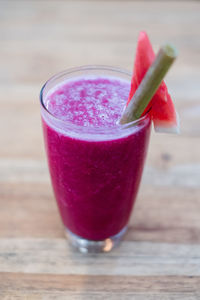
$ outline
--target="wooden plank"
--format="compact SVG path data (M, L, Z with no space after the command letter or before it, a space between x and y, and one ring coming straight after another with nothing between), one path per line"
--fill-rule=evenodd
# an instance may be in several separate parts
M200 231L199 208L199 194L198 169L194 167L188 170L180 168L180 173L177 173L176 168L168 167L163 163L160 168L155 169L151 168L146 169L144 175L143 180L133 214L130 223L130 229L126 237L127 240L151 241L177 243L196 243L200 242L199 229ZM0 229L0 237L9 237L63 237L63 229L51 188L48 174L42 161L14 161L10 163L0 163L0 204L1 208ZM189 181L191 175L192 181Z
M155 277L141 276L137 277L133 276L88 276L87 281L85 276L78 275L78 276L44 274L26 274L18 273L14 274L8 273L0 273L0 279L1 283L0 290L0 296L5 300L7 299L2 297L6 294L10 296L10 299L17 299L17 297L23 297L19 299L23 299L45 299L100 299L100 297L112 299L136 299L132 297L137 297L137 299L162 299L180 299L196 299L200 294L200 277L189 277L179 276L181 277L169 276Z
M5 91L2 95L1 105L2 107L0 122L1 129L6 125L7 130L2 132L2 142L0 150L1 157L24 158L44 159L44 152L43 141L40 117L38 94L39 92L39 87L32 93L19 93L13 88L7 96ZM164 151L170 151L172 156L176 158L189 159L191 160L198 159L198 151L200 144L199 135L200 137L200 129L198 125L198 121L200 117L199 93L196 93L196 100L188 103L188 99L181 99L182 103L178 110L181 122L181 135L177 136L158 134L152 134L151 144L152 150L152 155L159 158L158 150L162 149ZM15 129L15 135L11 134L14 127ZM26 100L30 98L30 102ZM10 122L6 122L9 118ZM185 151L181 151L184 147ZM12 103L12 108L10 104L10 103ZM23 91L23 86L21 88Z
M0 184L0 204L1 208L0 213L0 237L13 237L17 236L26 237L63 237L64 235L63 227L59 216L56 204L53 198L53 194L50 186L51 185L37 182L36 184L22 182L17 184L7 183Z
M142 184L130 223L130 228L125 238L128 241L143 241L156 242L179 243L200 243L200 238L199 233L200 229L199 214L199 190L178 188L169 189L169 187L151 187L150 183L149 186ZM1 208L0 229L0 237L33 237L62 238L64 233L60 218L52 192L48 184L30 183L6 184L0 185L0 204Z
M167 144L165 145L157 143L153 145L154 149L150 148L149 158L144 172L143 183L148 185L149 183L153 186L169 186L173 184L176 187L182 187L182 186L198 188L200 187L199 177L200 175L200 165L198 162L199 148L198 150L199 143L199 139L193 140L193 149L192 153L188 152L185 156L181 152L181 146L184 145L189 149L191 145L188 146L187 139L182 141L174 142L169 140L171 145ZM0 159L0 183L45 183L49 183L49 174L45 158L42 160L20 159L4 159ZM185 163L184 157L188 156L188 160L191 163Z
M141 28L147 28L151 34L153 42L157 49L159 44L169 39L177 45L181 53L180 58L169 78L181 78L197 77L199 73L198 63L199 59L199 32L198 27L200 6L198 1L182 2L174 1L170 5L168 1L152 1L148 4L144 1L135 2L127 1L125 6L123 2L117 2L114 6L112 1L84 1L78 1L60 2L60 6L54 2L50 2L47 8L46 1L25 1L2 1L1 20L2 43L1 48L2 55L0 59L4 83L10 85L11 82L23 83L34 82L39 83L47 79L49 75L70 66L91 63L117 65L131 69L132 65L134 47L138 33ZM27 62L21 64L20 56ZM13 55L13 44L15 48L15 55ZM80 17L78 23L76 16ZM53 14L55 25L52 21ZM170 22L168 17L170 14Z
M146 300L148 296L148 300L160 300L160 296L159 294L147 295L145 294L147 293L142 294L134 293L128 294L124 292L119 293L114 295L108 292L103 291L101 294L92 293L88 294L84 292L73 294L75 293L67 292L54 292L46 294L34 294L34 292L23 294L20 292L13 292L15 293L10 292L7 296L6 294L5 299L3 295L1 300L13 300L17 299L24 300L77 300L83 299L84 300L99 300L104 299L107 297L112 300L120 300L122 299L127 300L131 300L135 299L140 300ZM168 292L168 293L161 295L162 296L162 300L175 300L179 299L186 300L198 300L198 294L197 296L193 293L185 293L187 294L179 293L175 293L175 294Z
M76 252L70 248L65 239L35 239L31 238L23 239L3 239L2 237L0 247L0 272L10 272L15 273L19 272L26 273L82 275L111 275L115 276L119 275L140 276L144 275L149 276L167 275L200 276L200 245L187 245L160 243L138 242L129 242L125 241L116 249L112 252L105 255L87 255Z

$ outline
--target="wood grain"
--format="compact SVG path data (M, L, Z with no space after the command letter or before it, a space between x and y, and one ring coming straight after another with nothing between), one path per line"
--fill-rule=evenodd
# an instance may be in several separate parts
M164 276L160 277L152 276L108 276L106 275L88 276L87 279L81 275L77 276L59 275L27 274L15 273L17 274L5 273L1 273L0 277L1 283L0 294L3 300L4 298L5 292L12 297L22 297L19 299L73 299L100 299L100 296L105 297L109 297L109 299L156 299L174 299L197 299L200 294L200 277L187 277L182 276L178 278L175 276ZM10 286L12 286L12 291L10 290ZM80 289L83 292L80 294Z
M0 0L0 131L0 299L7 300L70 299L74 300L83 299L96 300L100 299L175 300L200 300L200 170L200 91L199 87L200 69L200 1L88 1L84 0L66 1ZM52 75L64 69L85 64L100 64L118 66L132 71L133 60L137 37L140 30L147 30L156 51L167 40L175 44L179 51L179 57L167 77L167 82L180 117L181 125L181 134L177 136L152 133L147 162L140 190L128 231L121 246L107 255L84 255L73 251L68 245L53 196L46 163L42 136L38 96L42 84Z
M47 274L100 275L136 275L140 276L144 275L173 275L182 276L180 275L196 276L200 276L200 255L200 245L187 245L160 243L124 241L117 249L106 255L87 255L76 252L72 250L65 239L32 239L28 238L24 239L2 239L0 251L0 271L5 272L14 272Z

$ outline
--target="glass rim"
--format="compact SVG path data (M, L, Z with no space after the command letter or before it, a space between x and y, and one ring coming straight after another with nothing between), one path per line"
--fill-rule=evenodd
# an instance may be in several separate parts
M131 122L123 124L117 124L113 126L107 127L93 127L81 126L73 123L69 121L63 120L58 117L57 117L48 110L44 103L43 98L43 93L48 84L61 77L68 74L72 74L76 72L83 71L88 71L92 70L99 71L97 70L115 72L117 73L126 75L130 77L130 80L132 75L130 71L124 70L118 67L109 66L103 65L82 65L84 66L75 67L67 69L56 74L52 76L45 82L40 91L39 97L40 99L40 103L42 107L49 116L55 120L55 121L68 126L75 129L76 130L85 130L89 133L94 133L105 134L111 132L115 129L122 130L129 129L137 125L141 122L148 118L149 118L149 109L145 114L145 115Z

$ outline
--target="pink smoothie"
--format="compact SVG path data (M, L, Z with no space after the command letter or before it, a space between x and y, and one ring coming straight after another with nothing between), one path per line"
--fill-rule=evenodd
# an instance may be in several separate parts
M148 143L150 131L150 120L148 116L132 127L127 128L117 125L128 97L130 82L112 77L78 77L74 79L66 81L52 88L44 98L43 103L48 112L43 109L42 114L45 142L52 183L55 195L63 222L67 229L81 237L92 240L103 240L118 233L127 225L135 200L143 169Z

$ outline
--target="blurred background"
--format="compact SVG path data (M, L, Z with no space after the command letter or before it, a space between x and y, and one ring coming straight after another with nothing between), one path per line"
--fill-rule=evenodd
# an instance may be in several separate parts
M140 30L146 30L154 47L155 52L166 41L172 42L177 48L179 52L179 57L167 76L166 80L181 119L181 132L180 136L152 133L147 163L143 179L143 186L140 191L135 226L139 226L144 218L154 220L159 202L167 192L169 202L175 198L179 199L179 228L187 218L191 225L190 215L183 215L181 203L184 193L188 198L197 197L200 174L199 140L200 130L200 1L86 1L82 0L68 1L61 0L53 1L10 0L6 1L0 0L0 126L1 130L0 141L0 177L2 188L1 207L5 209L4 216L0 221L4 227L3 235L11 235L10 225L6 218L15 211L21 201L21 211L17 213L12 221L13 235L28 234L36 227L40 228L34 235L45 235L47 229L51 236L62 235L60 222L55 212L55 206L50 188L45 158L40 120L39 99L39 93L42 86L49 77L65 69L77 66L91 64L104 64L132 70L138 34ZM145 205L151 197L156 199L154 203L155 211L147 212ZM48 215L51 221L46 225L42 224L47 202L50 198ZM173 223L174 215L172 206L171 217L166 217L163 210L163 224ZM27 197L44 204L39 210L33 202L25 203ZM18 223L19 219L26 221L26 229ZM14 202L6 202L8 198L12 198ZM42 226L46 226L44 231L40 230ZM31 206L32 213L28 214ZM192 209L195 213L196 206Z
M7 126L7 130L12 126L16 130L5 137L1 146L4 155L11 151L14 154L29 157L37 155L41 158L41 151L37 148L41 146L40 135L38 95L42 85L50 76L67 68L89 64L99 64L110 65L132 70L137 37L140 30L146 30L149 35L155 50L166 41L174 43L179 51L179 58L167 77L167 82L182 120L182 133L194 135L199 133L200 127L192 125L200 116L199 95L200 65L200 32L199 28L200 8L198 1L94 1L43 1L24 1L14 0L4 1L0 0L0 60L1 108L1 126ZM24 142L23 147L19 141L22 137Z

